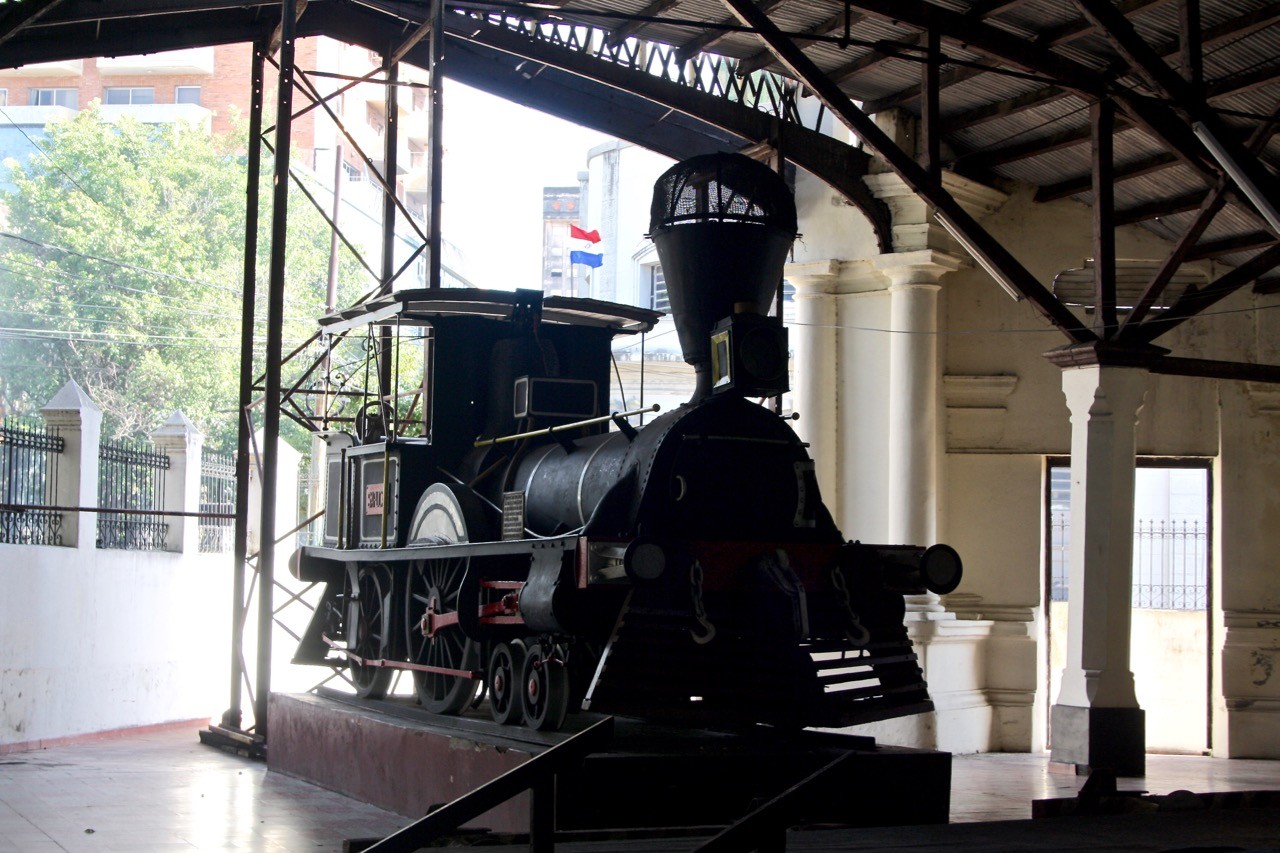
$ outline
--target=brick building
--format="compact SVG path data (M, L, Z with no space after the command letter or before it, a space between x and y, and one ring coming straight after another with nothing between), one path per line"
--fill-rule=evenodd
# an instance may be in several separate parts
M252 45L243 43L131 56L49 62L0 71L0 159L24 160L38 151L38 142L48 124L68 118L96 101L108 121L127 114L147 124L194 123L213 133L230 132L249 111ZM344 136L337 123L324 109L309 109L294 119L291 138L299 154L292 165L314 177L317 197L331 203L335 177L335 155L341 150L343 176L341 228L375 258L380 244L381 191L362 153L381 171L384 154L385 88L375 83L362 83L340 94L329 103L351 138ZM427 163L429 112L425 72L402 64L398 77L404 85L398 96L400 131L396 184L398 196L423 229L422 216L429 194ZM359 78L381 64L380 55L324 37L298 40L295 64L303 72L322 68L327 73ZM406 223L399 222L397 255L408 256L420 241ZM347 84L348 80L327 76L310 78L320 92L327 94ZM274 109L275 75L269 66L265 103L268 116ZM410 279L397 286L418 286L425 278L425 259L420 259ZM295 90L295 112L309 104L300 87ZM445 257L450 270L459 268L459 259Z

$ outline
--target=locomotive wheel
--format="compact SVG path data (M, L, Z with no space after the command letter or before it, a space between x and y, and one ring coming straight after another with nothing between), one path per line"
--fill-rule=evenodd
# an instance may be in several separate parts
M499 643L495 645L489 660L487 680L491 717L502 725L518 724L522 721L523 709L521 678L527 651L524 643L518 639L507 643Z
M351 634L348 638L348 648L361 658L375 660L388 658L390 580L384 566L362 566L356 572L355 591L352 595L350 573L347 577L348 624ZM379 699L385 697L395 671L386 667L371 666L350 662L347 671L358 696L362 698Z
M423 630L423 620L428 611L440 615L457 613L460 588L469 563L466 558L427 560L410 565L405 610L406 645L410 662L450 669L476 671L482 665L480 645L466 636L457 623L438 629L429 638ZM482 502L472 490L460 485L437 483L427 488L417 504L409 529L408 542L410 546L466 543L475 538L483 542L489 529ZM414 672L414 681L419 702L432 713L458 714L473 700L479 682L473 679L436 673Z
M568 672L563 662L553 655L554 647L546 644L538 644L529 650L522 668L522 702L526 726L538 730L557 730L562 726L568 710L570 687Z
M469 562L464 558L425 560L410 566L406 602L406 616L407 644L410 662L455 670L475 671L479 669L481 649L478 643L465 636L457 623L437 629L432 637L423 632L423 619L429 611L437 616L456 613L461 582ZM458 714L472 701L479 682L471 678L430 672L414 671L414 681L419 702L429 711L440 714Z

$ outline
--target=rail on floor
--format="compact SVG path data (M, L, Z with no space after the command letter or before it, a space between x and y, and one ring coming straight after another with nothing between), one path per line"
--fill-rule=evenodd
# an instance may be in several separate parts
M588 755L604 748L613 740L614 718L608 717L465 795L433 811L424 817L365 849L366 853L411 853L458 829L466 822L474 819L527 790L531 791L530 806L530 850L536 853L554 851L555 819L555 781L557 774L578 764Z

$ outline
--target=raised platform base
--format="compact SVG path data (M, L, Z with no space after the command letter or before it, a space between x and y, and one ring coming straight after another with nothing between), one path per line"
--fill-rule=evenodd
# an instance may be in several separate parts
M1145 775L1145 712L1139 708L1080 707L1056 704L1051 707L1051 761L1077 765L1077 771L1108 770L1121 777L1141 777Z
M814 800L805 820L868 826L943 823L948 820L951 756L946 753L875 745L871 739L811 732L782 732L763 728L749 735L677 729L619 718L612 750L589 757L579 773L558 779L556 826L561 830L729 824L844 753L857 753L840 779ZM436 805L453 801L600 718L582 713L565 733L541 733L522 728L500 726L483 717L436 718L403 701L368 703L308 695L271 695L268 767L410 817L420 817ZM474 825L498 832L528 832L529 823L527 793L483 815Z

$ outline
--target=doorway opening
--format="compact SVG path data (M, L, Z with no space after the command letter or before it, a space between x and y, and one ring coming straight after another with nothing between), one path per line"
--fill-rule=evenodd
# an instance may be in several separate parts
M1139 705L1145 710L1147 751L1198 754L1211 750L1212 712L1212 589L1210 578L1212 482L1209 460L1153 458L1139 460L1136 468L1133 540L1132 616L1130 658ZM1047 708L1057 699L1066 658L1070 527L1070 459L1050 458L1047 462L1045 513L1046 547L1045 611L1047 620Z

